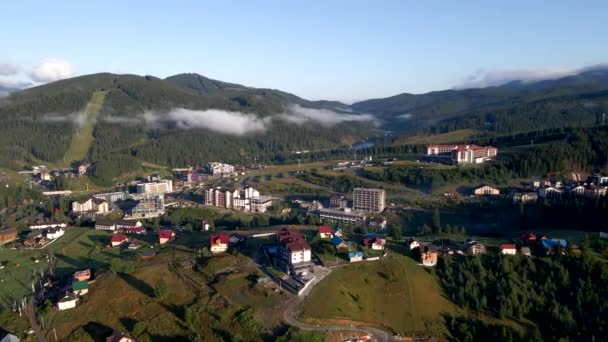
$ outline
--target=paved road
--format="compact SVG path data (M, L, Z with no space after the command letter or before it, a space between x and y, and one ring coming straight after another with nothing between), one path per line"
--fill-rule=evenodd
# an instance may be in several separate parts
M382 342L387 342L392 340L392 335L386 331L376 328L357 325L315 325L307 324L299 321L294 317L296 316L295 311L298 306L306 296L297 296L291 299L287 306L287 308L284 312L284 321L290 325L295 326L303 330L318 331L363 331L370 335L372 340Z

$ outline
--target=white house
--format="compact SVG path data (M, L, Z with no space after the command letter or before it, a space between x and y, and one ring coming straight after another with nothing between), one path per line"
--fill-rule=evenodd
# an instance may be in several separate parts
M289 253L290 257L289 259L291 264L296 264L304 262L311 262L311 248L305 240L297 240L286 244L286 248Z
M46 235L47 239L52 240L60 237L64 235L65 231L60 227L56 228L54 228L47 231Z
M59 300L57 304L58 310L64 310L74 308L78 305L77 304L78 298L74 295L68 294Z
M506 255L515 255L517 252L516 245L514 244L501 244L499 247L501 254Z
M214 234L210 236L210 252L215 254L218 253L222 253L227 251L228 250L229 240L229 236L225 234Z
M406 242L410 250L412 250L420 247L420 243L416 240L408 240L410 241Z
M319 229L319 237L322 238L332 238L333 236L331 227L327 226L320 226Z
M549 187L544 187L539 189L538 192L539 197L544 198L556 198L561 196L562 194L562 190L561 190L556 187L548 186Z
M363 252L359 251L355 252L349 252L349 261L352 262L358 262L363 260Z
M477 196L496 196L500 194L500 193L499 189L498 189L485 185L474 190L474 195Z

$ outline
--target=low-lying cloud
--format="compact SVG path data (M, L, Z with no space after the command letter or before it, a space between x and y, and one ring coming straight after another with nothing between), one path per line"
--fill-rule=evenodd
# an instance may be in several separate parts
M164 120L175 122L177 127L183 129L204 128L221 133L235 135L243 135L247 133L254 132L264 131L270 123L270 118L261 118L256 115L247 113L226 111L214 109L205 110L201 111L178 108L168 113Z
M76 112L74 113L67 114L47 113L42 115L41 121L45 122L56 123L71 123L76 126L81 127L85 122L85 116L84 112Z
M502 85L512 81L520 81L524 83L536 82L546 80L551 80L574 75L590 71L608 69L608 64L599 64L587 66L580 68L549 68L527 69L496 69L490 70L480 69L468 76L458 85L453 89L483 88L484 87Z
M398 115L397 118L407 120L412 118L413 116L413 115L409 113L405 113L405 114Z
M295 105L291 105L287 108L287 112L279 116L286 121L298 124L303 124L307 122L315 122L320 124L325 127L332 126L345 122L353 122L370 121L375 123L376 119L375 117L369 114L356 114L340 113L326 109L317 109L304 107L296 104Z
M101 122L124 125L144 125L150 128L159 128L165 125L173 125L177 128L185 130L196 129L207 129L219 133L240 136L252 133L259 133L268 130L275 120L300 125L307 123L317 123L327 128L348 121L376 121L372 115L366 114L359 115L344 113L340 113L325 109L316 109L308 108L297 105L291 105L281 114L262 117L252 113L248 113L215 109L199 110L176 108L167 112L147 112L134 116L125 117L119 116L105 116L98 118ZM61 120L57 117L47 118L55 121Z

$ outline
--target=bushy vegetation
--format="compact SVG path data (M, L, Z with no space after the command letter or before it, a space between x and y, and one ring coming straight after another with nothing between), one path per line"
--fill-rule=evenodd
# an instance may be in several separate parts
M440 258L437 268L440 280L450 299L467 310L487 312L502 318L510 318L516 320L528 320L534 323L524 335L518 336L506 330L504 337L510 340L590 341L603 339L604 330L608 323L608 291L606 287L608 280L608 268L604 262L593 259L584 248L582 256L575 256L569 252L563 256L556 252L553 257L543 258L530 258L522 256L501 256L469 257L447 256ZM458 329L462 335L462 340L471 340L479 331L475 330L478 324L473 322L460 322Z

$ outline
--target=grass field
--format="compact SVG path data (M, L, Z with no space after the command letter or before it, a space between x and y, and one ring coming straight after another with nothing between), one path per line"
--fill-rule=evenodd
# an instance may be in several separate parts
M195 293L174 273L170 271L165 259L160 256L154 260L139 264L135 275L120 275L108 274L90 286L89 294L85 297L78 307L72 310L54 312L47 324L55 328L58 337L62 340L71 335L67 340L100 340L108 336L114 328L123 331L130 331L135 323L141 321L145 322L148 333L155 339L161 339L183 338L184 332L177 309L181 306L190 303L194 299ZM156 283L161 278L167 283L169 289L167 297L162 301L156 300L153 295L153 289ZM49 339L53 340L54 334L49 332Z
M84 121L77 130L75 135L72 138L70 145L63 158L63 163L68 167L72 161L82 161L86 156L93 139L93 131L95 126L97 115L102 106L108 91L96 91L92 96L85 109L84 116Z
M445 331L442 314L454 312L457 308L445 298L433 275L410 258L400 255L395 254L376 262L358 263L335 269L330 276L317 285L301 306L301 318L307 321L321 324L342 321L362 322L391 329L395 332L404 335L420 334L443 335Z
M0 279L2 286L0 286L0 305L12 305L14 299L19 299L30 294L32 280L37 279L41 271L45 272L50 265L43 256L52 253L57 260L55 273L60 276L71 273L79 269L90 268L102 269L108 267L111 259L116 258L132 258L141 251L124 250L104 247L109 242L111 233L87 228L73 227L67 229L65 235L55 242L43 249L35 249L13 250L6 249L0 250L0 261L9 261L7 267L0 271ZM33 260L38 259L38 264Z

